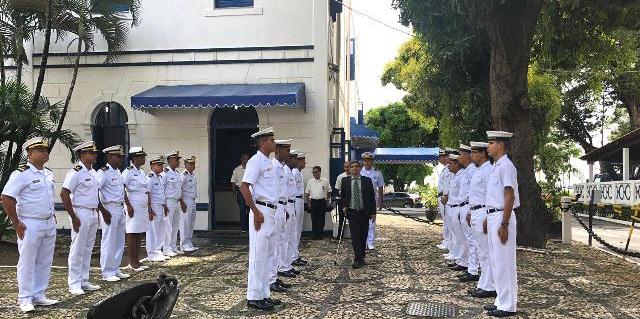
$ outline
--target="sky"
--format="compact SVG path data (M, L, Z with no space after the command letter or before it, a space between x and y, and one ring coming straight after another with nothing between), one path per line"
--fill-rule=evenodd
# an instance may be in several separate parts
M356 40L356 53L357 57L356 76L360 98L366 111L372 108L400 101L405 93L397 89L392 85L382 86L380 79L386 63L394 59L400 46L410 38L407 34L390 28L358 13L360 12L410 34L412 30L398 23L399 13L391 7L392 0L352 0L352 8L357 12L352 12L353 22L353 30Z

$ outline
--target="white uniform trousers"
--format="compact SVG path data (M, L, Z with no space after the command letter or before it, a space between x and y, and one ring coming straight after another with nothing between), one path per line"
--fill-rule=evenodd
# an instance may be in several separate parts
M111 220L109 225L106 224L100 213L100 218L102 233L100 252L100 263L103 279L117 275L122 260L125 244L125 219L123 203L106 203L102 205L111 215Z
M367 239L366 244L366 248L369 249L373 249L375 246L375 229L376 223L374 219L369 219L368 221L369 225ZM376 191L376 201L376 205L377 205L379 198L377 194L377 188ZM377 210L377 206L376 206L376 210Z
M443 223L442 232L442 236L443 238L442 243L445 247L451 251L450 244L451 241L450 238L449 224L448 220L446 216L446 206L442 204L440 200L441 200L442 197L438 197L438 209L442 218Z
M286 211L284 205L279 204L275 212L275 216L273 242L273 256L269 256L269 283L275 283L278 277L277 274L279 268L281 256L286 254L285 226L286 220Z
M293 260L300 258L300 249L299 249L301 241L301 236L304 224L305 215L304 208L304 200L301 198L295 198L296 223L295 234L296 237L294 243L295 248L294 251Z
M40 300L45 298L45 292L49 283L56 238L56 223L53 217L47 220L24 217L20 217L20 221L27 227L23 240L17 239L19 257L17 267L18 293L18 303L30 303L34 300Z
M516 312L517 308L517 297L518 291L516 265L516 245L517 223L515 214L512 211L508 227L508 239L506 243L502 244L498 235L498 231L501 225L504 212L500 211L487 215L489 254L495 288L497 297L494 303L498 310Z
M167 198L166 200L168 209L168 213L166 218L164 238L163 249L164 253L175 252L177 251L177 236L179 228L181 216L183 214L178 199L173 199Z
M196 215L196 203L195 198L185 197L183 199L187 207L186 213L180 214L180 245L182 249L189 248L193 247L192 238L195 225Z
M452 235L452 245L453 251L450 251L455 259L457 264L465 267L467 266L468 258L466 240L459 217L460 207L456 207L446 206L447 213L447 217L449 222L449 228Z
M473 233L476 245L479 264L482 271L477 286L477 288L487 291L495 291L495 288L493 284L493 276L489 259L488 235L483 232L483 222L487 216L485 207L473 211L471 220Z
M92 209L74 206L74 210L79 219L81 224L77 233L71 228L71 244L68 259L68 285L70 290L75 289L81 289L82 286L89 283L89 276L92 251L95 243L96 235L99 223L98 215L96 209Z
M261 300L270 297L269 278L268 257L273 254L273 239L275 227L275 210L261 205L256 205L264 217L264 222L261 226L260 230L256 231L254 224L254 215L252 210L249 215L249 254L248 277L247 300Z
M160 257L162 254L161 249L164 236L164 225L163 221L164 215L164 209L162 204L152 203L151 208L155 214L154 218L150 223L149 227L146 232L146 250L148 258L155 257Z
M296 215L295 208L295 204L288 202L285 207L285 211L289 216L284 225L283 240L284 241L282 253L279 256L279 267L278 267L280 271L288 271L292 269L292 265L294 252L294 248L295 232L297 225Z
M467 255L467 272L473 275L478 275L479 271L479 264L477 254L477 250L474 236L472 227L467 223L466 217L469 210L469 205L465 205L460 208L460 218L461 224L465 237L466 241Z

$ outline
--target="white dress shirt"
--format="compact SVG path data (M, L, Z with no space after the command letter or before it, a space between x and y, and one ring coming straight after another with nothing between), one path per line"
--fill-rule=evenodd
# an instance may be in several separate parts
M336 180L335 187L338 191L340 191L342 183L342 179L345 177L350 176L345 172L344 172L339 175L338 176Z
M513 188L515 198L513 207L514 209L520 206L517 176L517 171L511 160L510 160L506 154L495 162L489 175L486 198L486 205L489 207L502 209L504 206L504 191L505 187L509 187Z
M319 180L314 177L307 181L306 192L310 197L310 199L327 199L327 193L331 192L331 187L329 181L325 178L321 176Z
M462 184L465 182L465 176L464 169L460 169L457 173L454 174L453 178L449 184L448 199L447 205L451 206L455 205L459 205L463 200L461 189Z
M251 185L253 199L256 201L260 201L276 205L278 200L278 196L276 172L270 159L261 152L259 151L247 162L245 173L243 177L243 181Z
M70 196L73 206L94 209L98 207L98 185L99 185L96 171L92 169L89 169L80 162L76 166L67 173L63 183L63 187L71 192Z
M100 198L102 204L115 203L124 203L124 184L121 173L118 169L115 169L108 164L101 169L97 172L99 187L98 185Z
M160 205L165 204L164 180L164 177L153 172L152 172L147 175L147 187L150 193L151 200L151 204L155 204Z
M39 170L29 163L24 166L12 173L2 192L3 195L12 197L17 201L16 210L19 218L24 217L40 219L49 219L54 213L54 190L55 186L52 172L46 168Z
M232 174L231 181L233 183L237 186L239 187L241 185L243 176L246 169L240 165L234 169Z
M146 176L143 170L132 165L131 165L125 169L122 174L124 183L128 196L130 200L137 200L144 201L148 200L146 195L149 191L147 187Z
M488 160L480 166L480 167L476 169L471 180L471 184L469 192L469 198L470 206L485 205L486 201L486 193L487 189L488 177L492 169L492 166Z
M164 184L165 190L165 195L167 199L171 199L176 200L180 199L182 196L182 175L175 170L167 166L162 174L164 178L165 186Z
M188 197L193 199L197 198L197 192L198 182L195 173L189 173L186 169L182 174L182 194L184 197Z

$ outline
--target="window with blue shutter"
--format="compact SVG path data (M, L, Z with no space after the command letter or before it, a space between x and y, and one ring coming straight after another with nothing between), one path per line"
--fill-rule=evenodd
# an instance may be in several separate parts
M244 7L253 7L254 5L254 0L215 0L215 8L225 8Z

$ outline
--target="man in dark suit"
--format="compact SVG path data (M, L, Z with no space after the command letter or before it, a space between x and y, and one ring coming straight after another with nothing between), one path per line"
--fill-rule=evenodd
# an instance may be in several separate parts
M366 264L364 259L365 255L366 241L368 232L369 218L375 221L376 215L376 203L372 180L370 178L360 175L361 165L357 160L350 163L351 171L351 176L343 177L340 192L341 202L341 206L348 219L351 233L351 239L354 252L354 259L353 268L360 268Z

